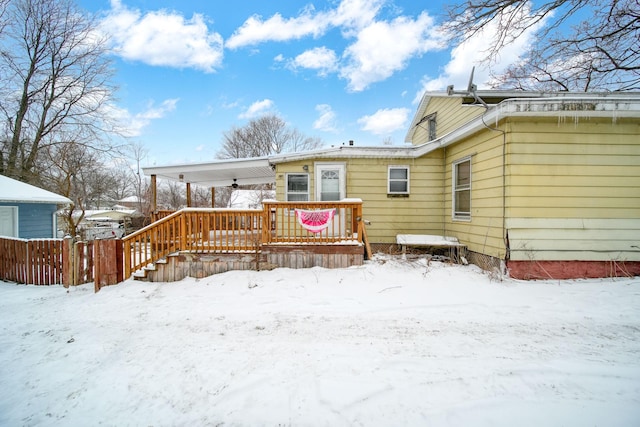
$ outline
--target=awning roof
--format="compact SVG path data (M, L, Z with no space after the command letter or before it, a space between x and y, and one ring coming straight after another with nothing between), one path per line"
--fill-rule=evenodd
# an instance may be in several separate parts
M261 158L239 159L228 159L202 163L176 165L160 166L155 167L151 166L142 168L145 175L155 175L159 178L195 184L208 187L218 187L231 186L234 182L240 185L275 183L275 172L266 157Z

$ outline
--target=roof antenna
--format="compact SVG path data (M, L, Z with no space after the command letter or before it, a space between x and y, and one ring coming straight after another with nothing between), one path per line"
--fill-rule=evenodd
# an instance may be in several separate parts
M486 109L488 106L477 94L477 85L473 83L474 74L475 66L473 66L471 72L468 85L466 91L454 91L454 85L449 85L447 88L447 95L450 96L456 94L468 96L472 96L476 102L481 103Z

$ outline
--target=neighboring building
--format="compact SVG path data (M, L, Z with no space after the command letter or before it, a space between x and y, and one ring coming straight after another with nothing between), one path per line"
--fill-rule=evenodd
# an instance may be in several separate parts
M28 239L33 238L52 238L57 236L57 226L56 211L60 205L67 205L72 202L67 198L31 185L0 175L0 236L16 237Z
M396 244L397 234L423 234L455 237L468 248L470 261L488 268L508 268L513 277L530 278L589 277L640 273L640 93L540 93L481 91L473 95L425 93L407 134L405 147L382 146L374 147L344 146L311 152L276 155L265 159L247 159L255 169L257 161L275 169L276 199L288 201L362 199L368 237L375 249L384 250ZM188 177L188 164L171 167ZM160 167L157 175L175 179L169 171ZM213 162L209 168L212 174L224 167ZM242 172L242 161L234 161L237 175ZM200 179L207 165L201 164L196 166ZM145 172L155 173L154 167Z
M139 209L142 203L138 196L133 195L124 198L117 201L118 205L122 206L129 209Z

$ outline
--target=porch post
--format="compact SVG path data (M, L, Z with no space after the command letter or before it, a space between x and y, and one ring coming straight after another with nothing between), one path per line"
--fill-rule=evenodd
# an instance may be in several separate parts
M187 182L186 185L186 203L187 207L191 207L191 186L189 182Z
M156 213L157 209L157 186L156 175L152 173L151 178L151 211L152 213Z
M215 187L211 187L211 208L215 208Z

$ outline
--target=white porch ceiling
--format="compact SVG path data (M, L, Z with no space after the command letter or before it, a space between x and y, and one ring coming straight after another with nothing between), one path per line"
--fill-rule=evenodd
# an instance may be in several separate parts
M204 163L161 166L154 167L150 166L141 168L146 176L155 175L160 179L189 183L209 187L218 187L231 186L235 182L239 185L275 183L275 172L267 158L253 158L251 159L236 159L222 160Z

